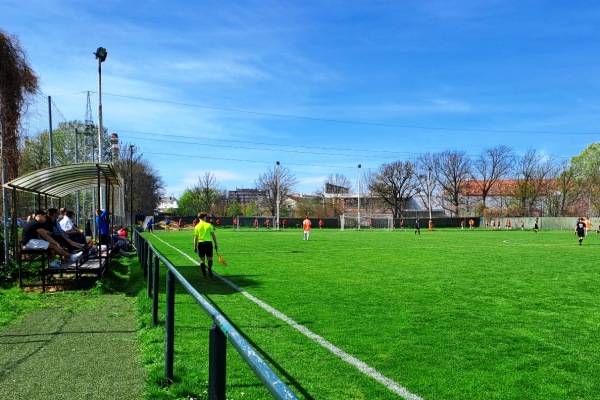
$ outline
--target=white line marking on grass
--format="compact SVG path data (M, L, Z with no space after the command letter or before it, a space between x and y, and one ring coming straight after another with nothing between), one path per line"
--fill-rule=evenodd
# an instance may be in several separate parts
M359 371L381 383L390 390L408 400L422 400L424 399L411 392L400 384L385 376L365 363L337 347L322 337L314 333L310 330L264 302L250 294L234 283L214 272L214 274L225 283L265 310L286 323L303 334L342 359L344 361L356 367ZM174 246L157 237L161 242L177 251L197 265L199 265L198 261Z

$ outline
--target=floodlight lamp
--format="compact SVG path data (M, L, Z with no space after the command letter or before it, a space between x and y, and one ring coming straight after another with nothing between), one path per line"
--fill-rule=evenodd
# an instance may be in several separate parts
M106 59L107 55L107 51L105 48L101 47L99 47L96 52L95 55L97 57L95 58L100 60L100 62L104 62Z

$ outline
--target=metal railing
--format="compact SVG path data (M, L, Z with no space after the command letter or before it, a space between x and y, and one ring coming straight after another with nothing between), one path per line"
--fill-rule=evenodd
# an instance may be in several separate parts
M169 382L173 382L174 344L175 282L178 281L213 321L209 334L209 365L208 398L212 400L226 400L226 346L228 340L260 380L273 397L278 400L291 400L298 399L294 393L259 355L257 351L251 346L227 319L227 318L208 302L179 272L176 267L145 239L138 231L134 229L134 241L147 283L147 296L152 299L152 322L154 326L158 325L158 299L160 283L159 266L161 261L168 269L166 276L165 356L165 377Z

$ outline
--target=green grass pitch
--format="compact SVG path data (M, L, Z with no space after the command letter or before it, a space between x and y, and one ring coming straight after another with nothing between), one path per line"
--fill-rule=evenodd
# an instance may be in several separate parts
M600 248L600 235L591 233L580 247L572 231L498 231L446 229L415 235L412 230L400 231L365 230L361 231L313 230L309 241L303 241L301 229L247 231L217 230L219 249L229 265L225 267L215 261L216 273L366 365L419 399L600 399L600 268L596 259ZM193 252L193 231L157 232L150 240L204 296L221 310L260 352L299 397L305 399L398 399L402 396L274 316L218 278L202 278L199 267L181 252L197 260ZM160 386L162 370L160 329L146 331L144 356L156 385L150 392L151 398L206 398L209 320L182 288L178 287L176 310L176 382L167 390ZM228 351L227 399L267 399L271 397L230 345Z

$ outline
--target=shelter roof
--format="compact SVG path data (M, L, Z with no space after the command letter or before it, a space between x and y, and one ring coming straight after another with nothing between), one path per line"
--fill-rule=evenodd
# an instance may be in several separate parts
M58 166L35 171L22 176L4 184L3 187L32 193L45 195L56 198L61 198L67 195L81 190L108 186L122 186L121 178L111 164L91 163L75 163L71 164Z

